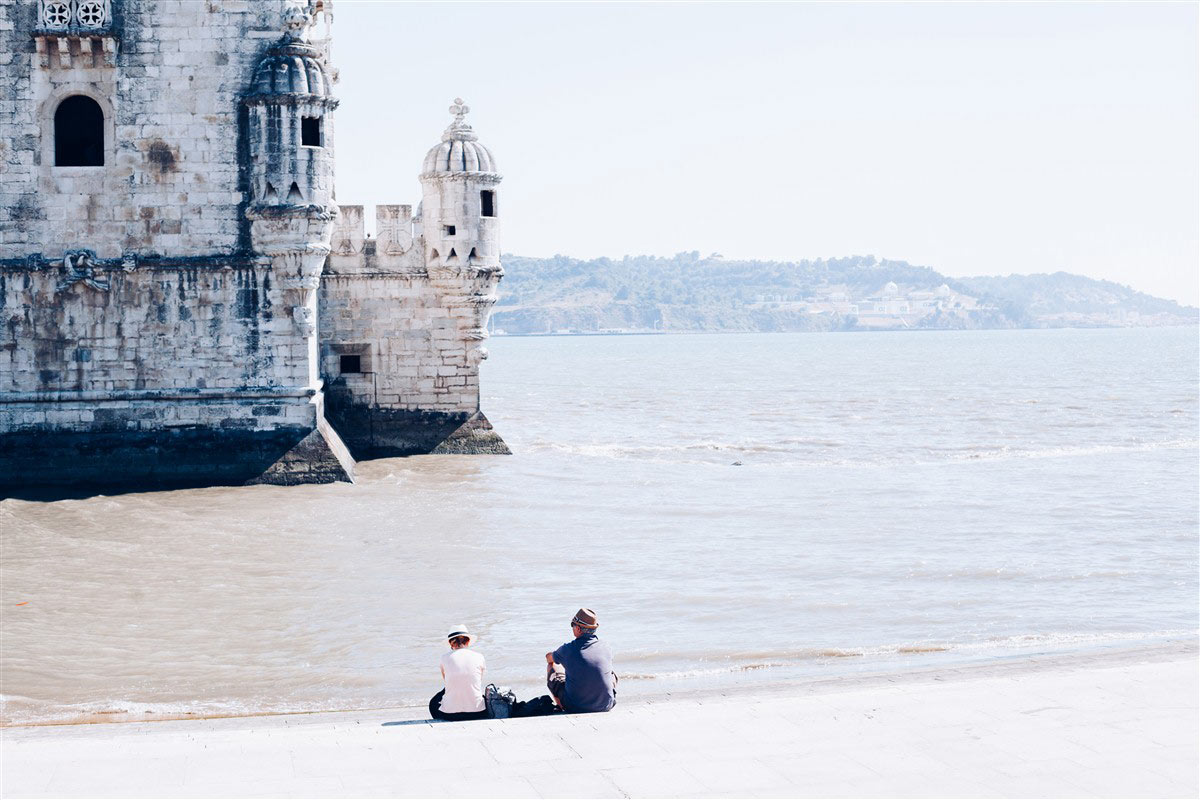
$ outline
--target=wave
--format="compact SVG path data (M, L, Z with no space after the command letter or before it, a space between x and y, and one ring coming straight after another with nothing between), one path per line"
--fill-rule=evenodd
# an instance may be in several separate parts
M737 680L738 675L760 674L769 681L771 673L780 673L776 679L789 677L787 670L809 672L814 667L825 674L843 661L856 661L864 667L883 669L900 658L905 668L921 664L910 659L962 659L1090 649L1197 639L1200 629L1141 632L1066 632L1011 635L956 642L918 641L859 647L817 647L783 651L740 651L717 655L696 653L662 652L620 654L617 667L621 680L635 682L720 680L722 676ZM84 724L317 713L337 711L364 711L424 705L424 699L392 695L376 697L329 698L323 702L266 700L254 701L217 700L148 702L122 699L56 704L33 698L0 694L0 726ZM653 664L664 663L659 670Z
M806 663L830 663L843 659L884 659L900 656L1002 655L1016 651L1073 649L1163 642L1197 638L1200 630L1180 630L1144 632L1063 632L987 637L971 641L925 641L885 644L860 647L820 647L786 651L729 653L717 658L701 658L700 661L719 661L724 663L699 665L688 669L638 670L621 673L622 679L649 680L692 678L800 666ZM657 653L621 658L622 663L663 659L668 654Z
M216 719L288 714L302 714L349 710L366 710L377 706L365 700L349 703L332 699L323 703L301 702L284 703L264 701L175 701L151 702L120 699L74 703L54 704L14 695L0 695L0 728L27 725L54 725L160 721L186 719Z
M573 443L535 439L526 446L529 452L549 451L590 458L704 466L729 466L731 459L739 459L737 466L804 467L860 467L905 466L1066 458L1176 450L1200 450L1200 439L1176 439L1154 442L1084 445L1068 445L1033 448L981 445L959 448L938 449L931 447L831 457L829 451L837 449L842 454L849 445L843 442L823 439L801 439L781 440L777 443L757 442L728 442L704 440L661 445L608 442ZM776 456L756 462L754 456Z

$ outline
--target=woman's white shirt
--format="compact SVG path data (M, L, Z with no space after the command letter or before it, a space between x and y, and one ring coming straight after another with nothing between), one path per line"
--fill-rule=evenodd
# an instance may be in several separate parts
M440 704L441 711L445 713L470 713L483 711L485 707L483 678L486 666L484 657L477 652L465 647L445 653L440 659L445 681L445 693Z

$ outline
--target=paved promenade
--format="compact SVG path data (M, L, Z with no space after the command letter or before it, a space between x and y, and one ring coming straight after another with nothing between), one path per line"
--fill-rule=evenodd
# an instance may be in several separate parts
M1198 797L1200 752L1197 655L1192 644L1152 651L1020 661L780 687L765 695L672 697L660 702L622 705L607 715L436 724L412 718L416 710L4 729L2 796L196 797L201 796L321 797L876 797L880 796L1051 797Z

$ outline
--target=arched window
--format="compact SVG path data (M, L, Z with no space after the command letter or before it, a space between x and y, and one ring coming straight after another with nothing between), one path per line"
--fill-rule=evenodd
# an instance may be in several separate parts
M84 95L73 95L64 99L56 109L54 120L55 166L104 166L104 117L102 109L96 101Z

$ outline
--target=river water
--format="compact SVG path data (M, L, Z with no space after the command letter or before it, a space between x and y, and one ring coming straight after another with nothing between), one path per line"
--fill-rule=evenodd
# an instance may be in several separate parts
M484 409L517 454L510 457L423 457L362 463L356 485L198 489L51 502L3 501L0 660L7 723L379 707L424 703L441 685L437 669L446 630L460 623L475 631L492 679L527 696L537 690L546 652L569 637L568 621L580 604L593 607L616 654L622 697L984 659L1055 650L1082 650L1196 638L1198 624L1198 360L1196 329L496 338L484 374Z

